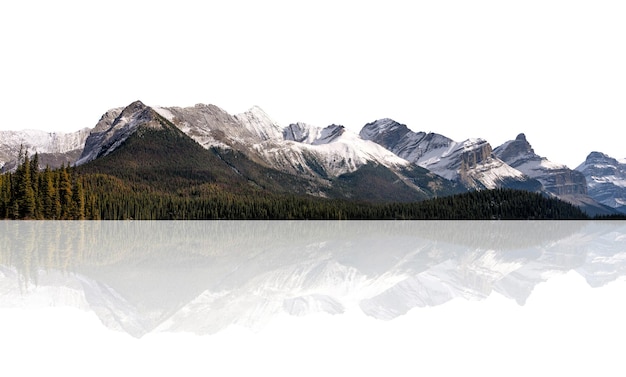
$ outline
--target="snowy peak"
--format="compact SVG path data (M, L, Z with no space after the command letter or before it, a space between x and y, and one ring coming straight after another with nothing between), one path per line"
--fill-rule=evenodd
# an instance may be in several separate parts
M584 163L577 167L577 170L586 166L605 166L613 172L621 165L625 163L624 161L620 161L601 152L593 151L587 157Z
M92 131L86 140L84 149L76 164L81 165L102 156L105 156L111 153L139 128L159 129L163 129L163 118L153 109L145 105L140 101L135 101L121 111L111 123L112 116L117 113L117 110L112 110L104 114L100 121Z
M313 143L314 144L327 144L335 141L344 134L345 130L345 126L335 125L333 124L322 129L319 135Z
M587 195L587 184L584 176L578 172L573 170L562 164L553 163L547 159L536 154L524 134L519 134L515 139L506 142L494 150L494 155L502 160L512 167L520 171L526 175L539 181L543 186L545 190L556 195Z
M509 165L514 166L513 164L520 159L535 159L540 157L536 155L530 144L527 140L525 134L521 133L513 140L509 141L496 148L494 152L496 156L509 164Z
M313 145L327 144L338 140L346 131L344 126L334 124L323 128L313 126L303 123L294 123L296 124L291 124L283 129L283 138L287 141L293 141Z
M17 160L20 149L23 145L24 152L28 152L31 156L37 153L39 154L40 168L44 168L47 164L53 168L61 165L74 163L80 154L90 131L88 127L74 132L67 133L59 132L49 132L37 130L9 131L0 131L0 171L8 171L14 169L17 165Z
M456 142L451 139L437 133L413 132L405 125L389 119L382 119L366 124L360 133L362 138L376 142L401 157L447 179L461 181L467 188L493 188L502 186L507 182L527 181L528 179L520 172L493 156L491 145L483 139L468 139L462 142Z
M283 128L258 106L254 106L246 112L233 116L237 121L254 135L255 135L258 141L273 140L279 140L283 138Z
M620 161L603 153L594 151L588 155L584 163L583 163L575 169L586 177L589 190L589 195L601 203L617 209L622 212L626 212L626 163Z
M283 129L283 136L284 140L294 141L301 143L312 144L316 140L321 129L317 127L304 123L299 122L297 123L291 124Z
M398 140L405 136L407 133L411 132L406 125L397 122L388 118L383 118L367 124L360 130L360 135L363 139L375 141L383 139L393 139Z
M453 141L445 136L433 133L417 132L413 132L405 125L388 118L385 118L366 124L360 132L361 137L366 140L370 140L388 149L397 155L409 161L423 166L421 163L433 156L436 158L448 148L450 147Z

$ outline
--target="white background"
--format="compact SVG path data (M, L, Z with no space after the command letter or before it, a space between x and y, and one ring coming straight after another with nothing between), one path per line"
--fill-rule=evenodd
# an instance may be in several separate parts
M366 123L389 116L414 130L437 132L458 141L471 137L484 137L495 147L523 131L538 154L574 168L596 149L617 158L626 158L624 126L626 122L626 4L622 1L534 0L522 1L314 1L149 1L114 0L94 2L33 0L0 4L0 130L38 129L69 132L94 125L107 109L126 105L138 99L151 106L191 106L197 103L213 103L231 113L240 113L257 104L284 126L297 120L320 126L336 123L357 131Z

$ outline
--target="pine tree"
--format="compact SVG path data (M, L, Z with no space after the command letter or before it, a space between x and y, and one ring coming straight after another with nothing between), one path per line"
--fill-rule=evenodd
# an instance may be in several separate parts
M72 215L71 217L72 219L81 220L85 218L85 200L83 186L82 181L79 177L75 179L74 188L72 198L73 204L71 210Z
M30 167L31 167L29 159L28 152L24 153L24 159L19 166L16 173L17 177L17 195L16 199L19 207L18 213L18 217L28 219L35 217L36 204L35 195L32 184Z
M72 183L69 175L68 170L63 164L59 172L59 187L58 187L60 207L60 219L70 219L72 215L73 197L72 187Z

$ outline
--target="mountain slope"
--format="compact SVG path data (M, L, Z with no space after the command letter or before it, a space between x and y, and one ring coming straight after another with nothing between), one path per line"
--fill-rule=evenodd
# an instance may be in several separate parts
M508 141L494 150L494 154L509 165L527 175L540 181L546 191L559 195L574 195L576 194L587 195L587 186L585 176L577 171L573 170L562 164L554 163L536 154L527 140L524 134L519 134L515 140Z
M431 133L413 132L405 125L389 119L382 119L366 124L360 132L360 136L364 139L374 141L401 157L447 179L458 181L470 189L477 189L503 187L526 189L530 191L536 191L540 189L540 184L517 170L511 167L493 155L491 145L483 139L469 139L462 142L456 142L442 135Z
M608 206L616 209L623 213L626 213L626 160L620 161L605 154L598 152L591 152L584 162L575 169L583 174L586 178L588 186L588 191L590 196L599 202Z
M253 108L250 112L232 117L217 107L200 105L185 109L172 108L155 110L138 101L119 111L113 110L104 115L89 137L79 163L82 171L109 174L147 186L181 189L188 185L211 183L233 190L246 191L251 188L265 190L270 193L306 194L331 198L373 201L411 201L460 192L453 184L422 169L418 169L379 146L344 132L343 127L331 126L321 130L313 145L283 139L284 131L258 108Z
M387 200L419 200L439 195L459 192L460 188L448 181L416 167L377 144L363 139L339 125L320 127L297 123L282 127L262 110L256 106L246 112L232 116L221 109L211 105L197 105L190 108L155 108L158 112L206 148L215 148L238 151L260 165L307 180L312 194L331 197L363 199L372 195L355 195L346 183L354 172L360 177L370 176L371 180L378 182L383 186L372 186L371 190L380 190L375 197ZM394 196L394 188L405 193ZM380 173L389 178L383 184ZM391 174L381 173L387 169ZM390 195L379 195L384 191ZM369 169L373 166L380 166L376 169Z
M58 167L62 164L73 164L79 157L90 131L87 127L78 131L69 133L39 131L35 130L13 131L0 131L0 171L8 171L15 168L21 146L23 146L23 151L28 153L31 156L38 152L40 165L43 169L47 164L52 168Z
M138 101L125 108L108 127L96 128L87 141L87 146L80 160L79 171L112 175L144 186L169 191L187 188L191 185L218 184L235 191L253 188L260 189L268 189L274 192L285 192L304 193L307 187L306 182L257 165L236 151L231 150L207 149L203 147L151 108Z
M505 142L494 150L494 154L511 166L528 176L541 182L543 189L559 198L577 206L592 216L599 215L611 215L614 211L588 195L587 181L584 175L578 171L570 169L565 165L552 162L547 159L536 154L523 133L518 135L516 139Z

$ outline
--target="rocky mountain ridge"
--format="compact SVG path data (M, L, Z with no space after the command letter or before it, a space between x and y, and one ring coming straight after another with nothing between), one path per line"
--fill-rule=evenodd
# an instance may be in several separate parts
M618 160L600 152L591 152L584 162L575 169L586 177L588 187L589 195L599 202L608 206L616 209L623 213L626 213L626 160Z
M49 132L37 130L9 131L0 131L0 171L8 171L15 168L15 162L21 148L30 155L39 154L40 167L44 168L46 165L55 166L59 166L62 164L74 164L82 152L85 142L91 131L88 127L77 131L68 133L58 132Z
M468 139L462 142L457 142L442 135L433 133L413 132L405 125L387 118L366 124L360 132L360 136L365 139L374 141L403 158L448 179L459 181L470 189L492 189L498 187L507 187L524 188L534 191L540 190L540 185L532 179L503 162L492 153L492 147L486 140L478 138Z
M18 140L32 153L39 152L42 165L59 166L59 161L81 165L112 152L141 124L158 127L155 116L175 126L206 149L217 148L242 152L251 160L263 166L296 176L304 177L317 185L328 187L330 181L346 174L354 174L366 166L378 166L391 172L398 182L402 182L416 191L424 191L424 174L430 174L429 192L434 187L451 185L441 183L451 181L468 189L489 189L503 187L546 192L580 205L596 205L595 198L614 209L622 206L624 201L619 189L621 180L609 177L601 178L595 170L592 186L597 186L600 179L611 183L610 193L597 196L596 191L588 192L587 183L591 176L563 165L554 163L536 154L524 134L493 149L490 143L478 137L458 142L439 134L412 131L405 125L388 118L382 119L366 124L357 135L339 124L320 127L302 123L293 123L283 127L257 106L241 114L231 115L217 106L200 104L192 107L149 107L138 101L124 108L114 108L105 113L93 129L84 129L72 134L50 134L47 139L40 135L27 142L29 133L0 139L0 163L5 171L15 164L16 142L8 142ZM46 158L48 150L54 158Z

